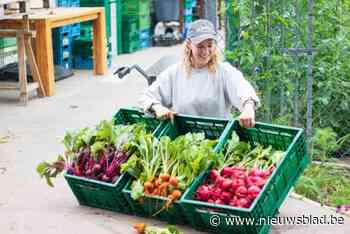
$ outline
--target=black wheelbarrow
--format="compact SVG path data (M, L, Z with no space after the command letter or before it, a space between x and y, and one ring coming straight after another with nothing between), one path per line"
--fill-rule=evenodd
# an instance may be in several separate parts
M149 87L154 81L155 81L158 75L170 66L178 62L178 60L177 56L173 55L167 55L162 57L155 63L145 71L140 66L136 65L136 64L129 67L128 66L124 66L117 69L113 74L118 76L119 79L121 79L128 74L134 69L138 71L147 81Z

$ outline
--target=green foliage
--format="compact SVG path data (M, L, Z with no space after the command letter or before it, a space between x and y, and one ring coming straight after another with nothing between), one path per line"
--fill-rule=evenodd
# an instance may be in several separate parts
M334 153L339 147L339 146L336 139L337 138L337 134L330 128L326 128L322 129L316 129L314 136L312 137L312 141L313 151L312 149L313 155L313 159L324 160L326 160L331 156L330 153Z
M286 0L282 1L274 0L245 0L241 1L228 1L226 14L228 23L227 29L226 52L226 58L241 70L249 81L255 86L262 101L262 105L257 112L257 120L288 125L306 126L306 84L308 60L306 53L296 54L286 50L294 48L307 48L307 38L308 34L307 27L308 20L307 11L308 0L296 1ZM324 128L329 127L336 132L339 138L349 134L350 115L350 1L341 0L335 1L320 0L314 1L313 18L313 26L314 30L312 35L313 47L317 50L314 54L312 63L313 69L313 102L313 128ZM348 147L348 143L342 147Z
M122 165L122 172L128 172L136 178L137 182L132 185L132 190L133 198L137 199L141 197L143 190L140 185L144 184L146 181L150 181L162 174L167 174L173 177L177 177L179 180L178 188L185 190L193 181L198 175L212 166L217 166L222 155L213 152L213 147L218 141L205 139L204 133L188 133L185 135L181 135L172 141L168 136L162 136L159 140L150 134L146 135L140 135L137 141L137 149L127 162Z
M319 165L311 165L304 173L298 181L295 187L295 191L300 194L310 199L321 203L326 205L335 207L339 205L350 204L350 171L346 169L338 168L329 166Z

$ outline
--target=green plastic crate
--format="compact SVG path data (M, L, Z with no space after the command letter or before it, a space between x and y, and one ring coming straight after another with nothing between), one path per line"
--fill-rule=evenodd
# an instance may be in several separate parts
M150 0L124 0L122 3L122 14L128 16L148 15L150 14Z
M168 121L164 122L160 132L159 136L168 136L173 139L174 139L178 136L188 133L204 132L207 139L218 139L228 131L229 121L227 120L181 115L176 115L175 118L174 125ZM181 205L181 200L177 201L168 209L154 216L154 214L160 210L166 203L166 198L153 196L145 196L141 202L133 200L131 196L131 188L132 178L123 190L123 193L133 211L134 214L145 217L153 217L172 224L188 224L189 217L187 217L189 213L184 212Z
M291 188L307 165L309 161L307 154L304 133L302 129L257 123L255 128L247 129L243 129L239 127L238 120L230 124L229 130L216 147L222 149L230 138L233 131L236 131L242 141L246 141L254 146L257 143L261 144L266 147L271 144L274 149L285 151L285 154L271 176L269 178L265 186L260 194L252 204L250 208L239 208L223 205L217 205L195 200L193 199L198 187L204 182L209 174L209 171L197 179L184 194L181 200L182 207L185 213L189 213L191 218L189 221L195 229L215 233L268 233L271 227L268 223L263 221L264 218L273 217L278 213L278 209L287 196ZM250 218L258 222L262 218L260 223L255 223L255 225L240 225L236 223L236 225L226 225L225 220L228 217ZM220 220L220 225L211 225L211 221L216 218ZM240 219L236 219L238 223Z
M150 132L152 132L153 135L157 137L160 135L162 129L165 124L165 122L160 121L160 120L146 114L134 108L120 108L116 113L113 118L114 124L133 124L143 122L146 126L146 130Z
M113 184L107 183L100 181L85 178L72 175L65 173L64 176L71 189L78 201L80 205L98 208L119 212L121 212L130 214L132 210L130 208L124 201L124 198L121 192L122 189L131 177L127 174L122 174L117 181Z
M95 1L87 0L80 0L80 7L104 7L105 16L106 30L106 36L109 43L111 42L111 24L110 20L111 16L111 10L110 1L108 0L93 0Z
M139 18L139 30L142 30L147 29L151 27L151 24L150 15L140 15Z
M80 205L81 205L104 209L131 214L132 210L125 198L122 194L122 190L130 180L130 176L126 173L122 174L114 184L106 183L104 182L76 176L65 173L64 176ZM145 116L145 114L135 109L129 108L122 108L114 115L113 120L114 124L123 124L127 125L142 122L146 124L146 128L156 136L158 136L162 127L163 123L157 119L151 117Z
M0 37L0 49L2 49L10 47L16 46L16 37Z

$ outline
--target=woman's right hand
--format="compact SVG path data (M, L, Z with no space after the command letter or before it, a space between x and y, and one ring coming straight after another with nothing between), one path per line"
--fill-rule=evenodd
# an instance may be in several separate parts
M155 113L157 118L162 119L169 119L173 122L174 121L174 117L176 113L177 112L174 112L165 107L160 104L153 104L152 107L152 109Z

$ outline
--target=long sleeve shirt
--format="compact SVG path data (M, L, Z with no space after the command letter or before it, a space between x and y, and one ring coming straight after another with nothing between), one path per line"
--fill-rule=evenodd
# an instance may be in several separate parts
M248 81L243 76L241 72L228 63L219 63L214 73L210 73L207 68L198 69L192 68L190 76L187 75L184 66L180 63L171 66L160 74L155 82L145 90L139 101L141 108L145 111L149 110L152 104L160 104L170 109L179 114L193 115L200 116L222 118L228 119L230 116L230 112L233 106L240 111L243 111L243 106L246 101L251 99L257 104L259 104L259 100L254 89Z

